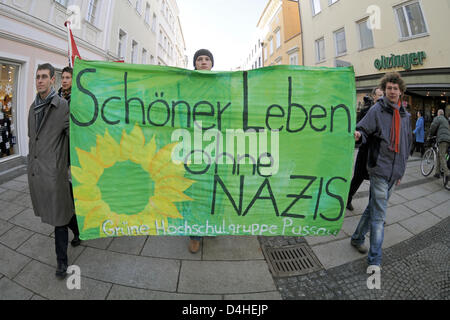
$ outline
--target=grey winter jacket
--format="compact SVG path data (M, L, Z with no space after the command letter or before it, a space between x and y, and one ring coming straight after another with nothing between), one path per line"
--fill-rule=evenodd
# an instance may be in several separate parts
M393 110L386 97L378 100L376 104L371 108L366 115L357 125L356 130L360 132L364 143L370 138L369 149L369 156L367 165L369 174L383 177L390 182L394 182L401 179L405 173L407 161L411 147L412 141L412 133L410 119L410 114L402 107L400 108L401 124L399 153L389 150L390 140L390 133L392 124Z
M450 143L450 132L449 125L447 119L443 116L439 116L435 117L431 125L430 130L430 135L433 135L432 136L436 135L438 144L439 143L443 142L447 142Z

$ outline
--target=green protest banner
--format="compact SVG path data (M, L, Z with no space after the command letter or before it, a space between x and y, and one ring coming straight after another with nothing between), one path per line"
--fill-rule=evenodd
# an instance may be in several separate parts
M84 61L78 60L75 65L70 118L71 168L76 211L82 239L130 235L191 235L202 236L241 235L286 236L337 235L342 225L353 165L355 117L355 81L353 68L319 68L295 66L277 66L242 72L222 72L192 71L178 68Z

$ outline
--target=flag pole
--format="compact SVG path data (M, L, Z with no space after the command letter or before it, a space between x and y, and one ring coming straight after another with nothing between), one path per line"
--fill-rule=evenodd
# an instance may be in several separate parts
M67 29L68 43L68 50L69 66L72 67L73 67L72 62L72 49L70 33L70 21L66 21L64 24Z

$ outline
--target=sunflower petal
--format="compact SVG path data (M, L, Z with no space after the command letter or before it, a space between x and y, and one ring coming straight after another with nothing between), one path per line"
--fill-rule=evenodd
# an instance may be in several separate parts
M82 186L78 186L73 189L74 197L76 199L86 201L94 201L101 200L101 193L99 188L95 185L80 185Z
M112 167L116 162L119 158L120 151L120 147L118 143L111 137L107 129L104 136L98 135L97 138L97 143L96 154L99 162L106 168Z
M172 163L172 154L173 150L179 142L177 142L167 145L158 151L158 152L152 160L149 167L149 171L153 178L153 175L157 175L159 171L169 163Z
M168 199L172 202L174 202L193 201L194 200L182 192L175 189L171 187L157 187L155 191L155 196L160 196L164 197Z
M98 178L102 175L104 170L103 166L99 163L98 159L92 154L81 149L77 148L76 149L76 153L77 151L79 161L83 170L89 171Z
M176 206L168 199L164 197L160 196L154 196L150 198L150 203L152 207L156 209L158 213L164 216L172 218L178 218L182 219L183 217L179 212Z
M109 207L105 204L103 203L93 208L87 215L84 221L84 225L83 229L100 228L100 227L107 218L109 214Z
M182 192L188 189L191 185L195 183L196 181L188 179L184 177L180 176L166 176L160 181L158 181L158 186L161 187L165 187L169 186L177 190Z
M72 166L71 169L71 173L74 178L79 182L82 184L93 185L97 184L98 180L98 177L94 175L91 171L85 170L82 169L78 167Z

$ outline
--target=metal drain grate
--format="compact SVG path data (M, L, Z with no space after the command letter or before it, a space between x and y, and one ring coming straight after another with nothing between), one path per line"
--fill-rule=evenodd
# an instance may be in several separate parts
M308 246L307 244L298 244L300 245L278 248L263 248L263 251L269 266L269 268L273 276L278 277L285 277L302 275L317 271L322 269L322 265Z

